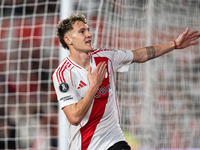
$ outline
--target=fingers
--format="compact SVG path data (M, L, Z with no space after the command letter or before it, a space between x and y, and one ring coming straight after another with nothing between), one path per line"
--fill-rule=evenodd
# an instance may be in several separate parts
M91 86L98 87L102 84L103 80L105 77L105 75L107 71L107 64L104 62L100 62L92 73L91 72L91 67L88 68L88 78Z
M200 34L199 31L195 30L197 31L193 31L189 32L190 31L186 29L186 31L182 34L186 34L185 35L186 40L184 41L187 41L191 44L189 45L194 45L198 43L198 41L196 41L200 38Z
M190 41L194 41L198 39L200 37L194 36L196 37L192 37L191 36Z
M104 76L107 70L106 68L107 64L104 62L100 62L95 69L93 73L91 73L91 65L88 70L88 75L93 75L91 74L102 76Z
M198 31L192 31L188 33L188 37L189 36L197 35L195 34L198 33Z
M189 31L189 30L188 26L185 31L184 30L183 35L187 35Z
M194 41L190 42L190 45L195 45L199 43L199 41L195 40L197 41Z
M97 71L98 69L99 73L103 73L106 72L106 66L107 66L105 62L100 62L97 66Z
M200 43L198 41L200 37L200 35L199 31L190 31L189 33L189 28L187 28L183 33L179 35L179 36L176 40L176 42L178 49L186 48L186 47Z
M91 74L91 66L89 66L88 69L88 74Z
M195 44L199 43L198 40L200 37L200 33L197 31L193 31L188 34L189 35L189 39L188 39L191 45L195 45Z

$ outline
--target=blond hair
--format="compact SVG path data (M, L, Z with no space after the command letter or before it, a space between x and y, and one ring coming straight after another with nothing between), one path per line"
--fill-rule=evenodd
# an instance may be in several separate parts
M67 44L64 40L64 38L65 34L72 30L73 30L73 24L77 21L81 21L86 24L87 24L87 22L85 16L81 14L73 14L71 15L67 18L63 20L60 21L57 26L57 32L56 30L57 36L60 42L63 47L69 49L68 45Z

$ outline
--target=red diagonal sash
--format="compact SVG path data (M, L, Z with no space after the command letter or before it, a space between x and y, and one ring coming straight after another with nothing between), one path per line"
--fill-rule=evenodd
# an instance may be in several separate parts
M82 146L81 150L87 150L88 147L90 143L95 131L98 124L103 116L105 110L106 104L108 100L109 92L108 93L109 87L109 74L108 74L106 79L105 77L104 79L101 86L100 86L98 91L94 99L94 101L91 113L88 121L87 124L80 129L82 141L81 148ZM95 57L96 66L101 62L105 61L107 63L107 67L108 65L108 58L104 57ZM107 69L107 73L110 73L108 71L108 68Z

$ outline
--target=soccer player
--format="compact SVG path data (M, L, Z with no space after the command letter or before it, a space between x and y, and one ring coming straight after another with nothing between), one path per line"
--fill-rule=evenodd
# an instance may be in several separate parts
M57 27L57 35L59 40L63 47L69 49L70 53L57 68L53 75L53 81L58 100L69 122L68 131L69 150L130 150L131 148L125 140L123 133L120 127L120 116L115 85L114 72L118 71L123 72L128 71L129 65L132 63L142 63L160 56L175 49L181 49L198 43L198 39L200 35L199 31L191 31L187 28L183 33L179 35L177 39L160 45L150 46L134 50L125 51L101 48L97 49L93 49L92 44L92 36L90 33L85 16L73 14L66 19L60 21Z

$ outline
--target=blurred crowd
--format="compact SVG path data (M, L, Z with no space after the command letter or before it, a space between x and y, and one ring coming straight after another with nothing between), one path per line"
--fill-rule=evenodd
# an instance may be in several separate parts
M21 149L25 148L44 149L56 149L58 144L58 105L52 82L51 76L58 63L58 51L59 47L55 32L55 27L59 18L59 3L55 0L37 0L39 1L29 0L26 1L22 0L1 0L0 13L0 74L0 149Z
M135 69L128 75L135 76L130 82L128 79L124 81L124 75L119 74L117 82L119 90L123 90L128 92L122 92L119 94L122 116L121 124L124 130L128 131L133 138L137 139L137 146L145 145L145 147L168 148L180 149L189 148L200 148L200 92L199 94L200 86L200 81L199 77L200 71L200 58L199 45L188 49L184 50L182 55L180 51L175 54L170 54L152 62L150 64L153 69L149 71L149 74L144 77L140 75L144 72L142 65L138 68L143 71ZM143 82L146 78L150 78L150 94L145 98L146 88ZM170 61L166 59L175 59ZM131 90L136 92L131 93Z
M0 0L0 97L0 149L24 149L29 148L50 150L57 149L58 143L58 105L56 95L53 86L51 76L59 62L59 43L56 37L56 25L59 21L60 9L60 1L56 0ZM192 53L179 53L169 57L165 56L161 60L155 60L151 63L152 67L148 76L151 82L151 89L152 93L146 96L146 75L144 75L144 65L133 65L129 73L116 75L117 83L117 87L121 112L121 124L122 128L134 137L141 147L171 148L200 147L200 92L199 66L200 62L199 47L195 47ZM102 1L94 0L89 3L83 1L73 0L74 8L79 13L89 13L91 18L89 25L95 30L97 19L98 8L102 5L102 13L100 20L97 45L108 45L112 48L133 47L144 46L146 30L146 6L148 1L144 0L124 1L108 1L100 5ZM160 2L162 1L155 0L155 15L161 14L157 8L162 7L164 12L168 10L168 4L173 12L178 12L177 5L180 4L180 12L186 13L184 7L189 2L184 0L180 1L169 0ZM170 36L172 27L178 19L172 17L167 14L161 18L170 16L173 22L166 21L162 22L156 20L154 26L158 27L159 23L163 25L161 33ZM153 40L157 40L156 43L163 42L165 36L155 35ZM192 6L198 6L200 2L192 0ZM196 13L192 7L191 12ZM120 31L118 26L123 27ZM168 30L167 23L170 24ZM133 3L133 7L129 7ZM133 14L130 18L129 14ZM158 19L158 15L154 18ZM124 29L128 26L128 30ZM116 26L112 27L111 24Z
M12 15L18 16L25 15L41 14L48 13L54 13L59 11L55 9L59 9L59 3L61 3L57 0L36 0L38 1L32 0L0 0L1 5L0 9L1 7L0 15L6 17L6 16L8 17Z

